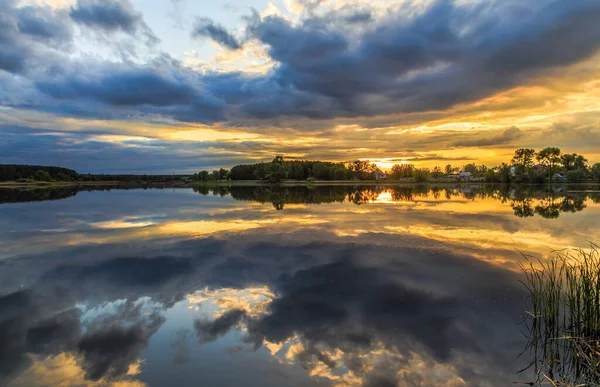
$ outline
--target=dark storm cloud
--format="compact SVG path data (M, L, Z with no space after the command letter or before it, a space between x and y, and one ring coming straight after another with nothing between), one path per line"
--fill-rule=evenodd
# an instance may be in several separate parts
M75 74L69 77L65 78L64 82L58 83L54 78L37 83L38 89L57 99L93 98L102 102L113 105L142 105L163 106L175 104L191 103L197 91L182 80L176 79L169 74L164 75L152 69L141 69L137 71L120 71L116 68L114 73L108 72L101 74L101 79L87 78L80 78ZM123 87L130 84L130 87Z
M538 76L591 57L600 47L600 3L590 0L525 2L517 1L497 1L478 4L460 4L447 0L440 0L411 17L404 15L404 9L375 19L369 7L321 16L308 11L298 24L276 16L261 17L256 13L249 17L243 41L253 40L265 46L276 67L266 75L250 75L233 72L200 74L165 56L144 66L128 62L118 66L103 62L91 63L68 60L53 63L52 71L39 71L29 77L40 97L31 101L13 95L9 106L43 110L58 114L87 117L124 118L134 114L168 116L182 121L201 122L227 121L232 125L239 125L253 118L258 126L263 120L291 117L306 117L315 119L369 117L398 113L443 110L459 103L470 102L531 80ZM108 31L120 30L130 34L147 30L140 15L128 3L80 0L71 10L71 17L79 23ZM0 24L0 67L9 71L22 73L35 54L28 46L15 44L13 40L15 22ZM239 49L243 42L214 22L201 17L191 34L208 37L231 49ZM49 29L30 26L25 30L48 35ZM49 19L36 11L36 21ZM37 69L44 69L44 64L38 62Z
M36 38L56 42L61 45L64 42L70 42L72 39L72 30L67 13L55 11L48 7L27 7L19 8L17 25L19 30L22 34L30 35Z
M40 58L44 58L45 64L52 63L56 53L48 48L67 48L72 39L72 34L69 17L63 12L54 11L48 7L28 7L16 8L16 1L10 0L0 3L0 69L10 73L23 73L29 65L41 66Z
M141 14L134 10L132 5L129 0L77 0L76 5L70 8L70 16L76 22L92 28L98 28L108 32L112 32L120 30L129 34L134 34L138 28L146 29L148 28L144 22Z
M525 15L535 11L532 21L513 16L510 22L498 18L507 11L494 2L488 8L481 5L461 7L449 1L438 1L426 11L409 21L395 17L386 18L360 36L358 45L351 45L348 37L337 29L335 20L312 17L295 27L282 18L272 16L255 20L248 28L253 37L268 45L270 56L280 63L271 78L277 86L271 88L271 95L278 94L272 101L267 97L261 101L251 101L243 106L248 114L259 117L282 114L335 117L421 111L447 108L457 103L471 101L497 91L517 84L539 72L578 61L595 53L600 46L600 29L594 19L600 16L600 4L590 1L560 2L546 3L544 7L522 6ZM280 98L295 106L290 112L278 109L275 100ZM512 62L510 66L497 65L500 60Z
M453 145L457 147L474 147L497 146L511 143L523 137L523 134L519 128L513 126L500 133L502 134L496 135L486 136L484 137L480 135L481 138L474 139L470 140L468 139L454 142Z
M242 46L238 39L230 33L222 26L207 18L202 18L198 17L195 22L192 33L192 37L207 37L228 48L234 50L240 49Z

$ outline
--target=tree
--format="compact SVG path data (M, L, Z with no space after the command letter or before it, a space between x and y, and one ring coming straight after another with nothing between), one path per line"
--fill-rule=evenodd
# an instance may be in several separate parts
M283 179L287 178L287 171L283 165L282 163L275 163L275 162L270 165L268 173L265 178L271 183L275 183L273 184L280 183Z
M209 172L205 170L203 170L198 174L199 180L204 182L208 181L209 177Z
M588 160L584 157L575 153L570 154L565 154L561 155L560 160L561 158L561 163L567 172L568 171L579 170L579 169L583 170L587 168L586 164Z
M451 175L454 171L454 168L450 165L452 164L447 164L445 168L445 172L447 175Z
M430 172L429 170L424 168L425 169L415 169L413 173L413 176L416 182L426 182L429 180Z
M326 164L322 163L316 163L313 168L313 175L316 179L321 180L330 180L333 178L332 174L333 175L332 171Z
M283 156L279 155L278 155L276 156L275 156L272 162L273 163L282 164L284 163L284 159Z
M298 162L290 162L292 163L288 163L288 178L294 179L297 180L302 180L305 178L304 169L300 163Z
M531 167L533 166L533 160L536 153L534 149L528 148L521 148L516 150L513 157L511 161L515 168L516 169L515 174L519 180L526 176L529 176Z
M495 169L488 169L485 174L484 177L485 181L487 182L494 183L499 182L499 178L498 174Z
M52 179L50 175L47 171L42 170L38 170L33 177L35 180L42 181L51 181Z
M414 165L410 164L395 164L391 169L391 174L392 178L396 179L412 177L415 169Z
M230 172L223 168L220 168L219 171L219 180L224 180L228 178L229 173Z
M474 175L475 175L478 173L478 169L476 164L474 163L469 163L471 164L467 164L463 167L463 171L465 172L469 172Z
M561 152L559 148L555 147L547 147L542 150L538 153L536 157L538 161L545 165L548 169L549 177L551 179L554 173L556 165L561 162L561 157L560 159Z
M575 169L573 170L568 170L566 174L566 178L568 182L580 182L586 179L586 174L585 170L581 169Z
M591 168L591 170L592 178L597 181L600 182L600 163L595 163Z
M359 179L365 180L374 178L374 174L377 167L373 164L371 164L367 161L357 160L352 162L348 165L348 169L354 172L355 176Z
M432 171L432 173L433 177L438 178L442 175L442 171L440 167L439 166L435 166Z
M506 164L507 163L502 163L498 168L497 173L499 182L506 183L510 182L511 178L511 170L510 165Z
M267 165L271 165L272 164L260 163L259 163L254 170L254 177L259 180L263 180L266 179L269 172L267 169ZM282 164L278 164L276 165L280 165Z
M516 150L512 159L512 164L516 165L520 165L524 171L528 168L533 167L533 160L536 154L535 150L530 148L521 148Z

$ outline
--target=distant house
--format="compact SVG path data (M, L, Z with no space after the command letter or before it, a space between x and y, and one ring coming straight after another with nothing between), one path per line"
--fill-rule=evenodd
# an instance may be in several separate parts
M473 176L471 172L461 172L457 174L452 174L448 176L451 180L456 181L471 181L473 178Z
M380 180L388 178L388 174L384 172L379 169L378 168L375 172L375 178L376 180Z
M555 173L552 177L552 181L565 181L566 179L566 177L559 173Z
M458 175L458 179L462 181L470 181L473 177L473 176L471 172L460 172Z

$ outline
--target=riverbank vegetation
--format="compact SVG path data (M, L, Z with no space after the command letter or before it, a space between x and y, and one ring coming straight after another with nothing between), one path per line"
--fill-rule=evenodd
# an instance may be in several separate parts
M576 183L588 181L600 182L600 163L588 166L588 161L584 156L573 153L562 153L559 148L551 147L538 151L528 148L517 149L509 163L505 163L492 167L470 163L459 167L448 164L443 167L421 168L409 163L394 164L388 172L380 169L376 164L363 160L357 160L349 162L335 162L312 160L286 159L282 156L277 156L270 162L237 165L229 169L221 168L212 172L205 170L189 175L145 175L123 174L118 175L102 174L80 174L73 170L59 167L26 165L0 165L0 182L12 181L24 183L47 182L116 182L161 183L226 184L233 182L248 182L270 184L278 184L284 181L314 183L312 182L392 181L417 182L472 182L541 184L551 182L561 182Z
M596 245L592 245L589 249L582 249L575 252L558 252L554 259L530 261L528 265L522 267L525 274L524 285L529 293L527 317L525 321L526 331L529 340L527 349L532 356L531 366L535 368L538 379L535 383L559 386L600 386L600 254Z
M471 163L458 167L449 164L443 167L421 168L409 163L396 164L387 172L382 171L377 165L363 160L336 163L332 162L301 160L287 160L280 156L275 157L270 163L265 162L237 165L228 170L222 168L211 172L205 170L191 176L191 180L203 183L226 180L235 181L247 181L256 180L277 183L287 179L298 181L382 180L425 182L430 181L476 181L494 183L517 183L540 184L559 181L573 183L592 181L600 182L600 163L589 166L588 161L584 156L574 153L562 153L559 148L550 147L538 151L528 148L517 149L509 162L493 167Z

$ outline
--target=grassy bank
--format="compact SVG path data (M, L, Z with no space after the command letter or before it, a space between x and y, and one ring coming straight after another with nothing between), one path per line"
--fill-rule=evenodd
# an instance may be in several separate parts
M537 383L559 386L600 386L600 255L597 245L591 245L591 249L557 253L553 259L532 261L522 268L525 274L524 284L529 292L527 318L525 322L526 330L529 340L528 348L533 356L532 364L535 368L538 378Z

